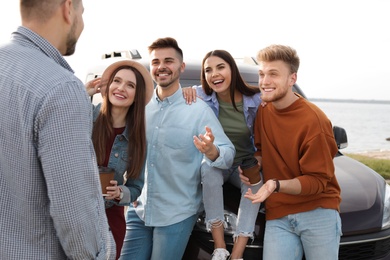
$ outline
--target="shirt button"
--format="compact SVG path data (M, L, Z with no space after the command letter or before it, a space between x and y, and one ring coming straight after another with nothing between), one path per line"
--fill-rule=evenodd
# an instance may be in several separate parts
M120 154L116 153L113 155L117 158L120 156L118 155Z

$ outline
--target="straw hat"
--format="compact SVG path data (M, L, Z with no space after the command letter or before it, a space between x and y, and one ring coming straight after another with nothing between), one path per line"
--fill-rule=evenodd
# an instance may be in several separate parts
M119 61L115 62L107 67L103 73L101 79L102 84L107 84L112 73L118 68L122 66L129 66L134 68L138 71L139 71L143 78L145 82L146 92L145 97L146 97L145 101L145 105L148 104L153 95L154 86L153 81L148 70L141 64L133 60L128 59L124 59Z

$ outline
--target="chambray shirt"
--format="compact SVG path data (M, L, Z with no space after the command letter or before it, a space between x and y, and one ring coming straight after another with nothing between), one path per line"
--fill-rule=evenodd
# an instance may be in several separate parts
M253 130L253 126L255 118L257 113L258 107L260 105L261 101L260 92L252 96L249 96L243 95L243 110L247 126L251 133L251 134L252 141L254 141ZM205 94L201 85L197 85L199 86L194 86L192 87L196 89L197 95L211 107L217 117L218 117L219 113L219 103L217 97L216 92L214 92L210 95Z
M110 155L107 167L111 168L115 170L115 178L118 182L118 186L122 188L124 194L122 199L118 202L117 200L106 200L105 202L106 208L108 208L115 204L122 206L126 206L137 199L141 192L143 186L143 182L142 178L132 179L128 179L124 185L124 175L127 169L128 163L128 141L129 143L128 134L128 126L126 125L125 129L122 134L116 136L113 145L111 149ZM102 103L98 103L100 104L93 106L93 117L95 122L99 114L101 107ZM144 170L141 170L140 176L144 175Z
M147 157L144 186L139 199L139 204L135 209L139 217L144 220L146 226L165 226L177 223L199 212L201 208L202 195L201 190L201 178L200 167L203 160L210 165L223 169L231 168L235 154L234 146L225 134L217 118L209 106L204 102L200 100L190 106L186 104L180 87L172 96L160 101L155 93L146 108L147 141L148 139ZM215 137L214 143L219 151L219 157L213 162L206 158L195 146L193 142L193 137L205 133L205 126L209 126Z
M12 35L10 42L0 47L0 188L1 192L0 207L0 259L100 259L115 258L115 244L108 226L101 192L95 155L91 139L92 113L89 100L83 84L74 74L72 70L59 51L46 40L27 28L21 26Z

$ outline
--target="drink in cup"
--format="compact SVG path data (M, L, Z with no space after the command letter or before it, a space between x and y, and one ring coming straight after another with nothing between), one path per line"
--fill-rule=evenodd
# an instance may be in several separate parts
M248 159L245 159L240 166L241 170L243 171L243 175L249 178L249 182L250 182L252 186L256 185L261 182L260 167L256 158L252 157Z
M99 166L99 174L101 186L103 196L108 196L107 193L106 187L108 186L112 186L110 183L111 180L114 180L115 171L111 168Z

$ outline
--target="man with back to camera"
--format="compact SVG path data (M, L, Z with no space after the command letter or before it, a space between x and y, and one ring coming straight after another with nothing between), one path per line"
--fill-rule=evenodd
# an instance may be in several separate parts
M107 223L99 180L97 165L91 138L92 124L92 112L90 103L83 84L75 75L71 68L63 57L74 54L77 41L84 27L82 16L84 9L82 0L20 0L22 24L12 35L11 40L0 48L0 153L0 189L3 193L0 202L0 259L115 259L115 245Z
M254 128L255 142L257 150L255 154L262 166L265 183L255 195L249 188L245 196L255 203L266 201L266 224L263 251L263 260L300 259L305 255L305 259L310 260L318 259L327 260L337 260L341 233L341 221L339 213L339 208L341 200L339 185L335 175L335 170L333 159L338 150L330 121L327 117L317 106L292 91L292 87L296 82L300 60L295 50L289 46L279 45L271 45L259 51L257 57L259 64L259 86L263 101L267 102L266 106L259 106ZM249 181L245 176L239 175L243 181Z
M209 106L204 102L200 100L191 106L187 105L182 93L180 82L180 75L184 70L183 53L175 39L169 37L156 39L149 47L150 63L150 71L153 79L157 84L152 99L146 107L146 115L147 139L148 143L144 186L137 207L130 206L127 213L127 229L121 259L125 260L138 259L136 260L182 259L189 237L197 219L202 200L200 167L203 161L212 166L226 169L232 166L235 153L235 148L224 132L217 118Z

